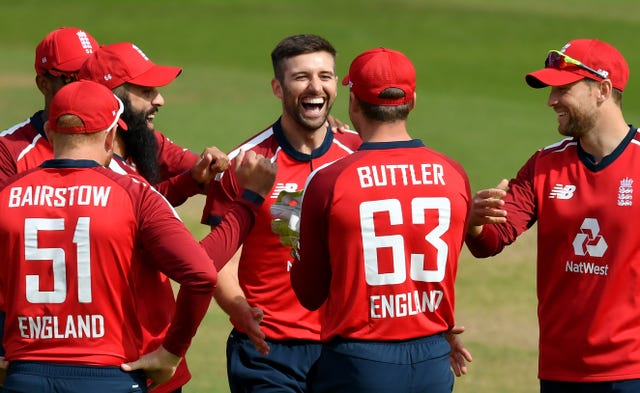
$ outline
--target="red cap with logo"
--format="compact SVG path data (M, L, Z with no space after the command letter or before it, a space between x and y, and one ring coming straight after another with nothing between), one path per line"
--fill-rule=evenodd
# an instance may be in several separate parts
M357 56L351 63L348 74L343 78L342 85L348 85L357 98L371 105L388 106L394 106L406 104L413 100L416 86L416 71L411 61L401 52L385 48L375 48L364 52ZM406 96L398 99L381 98L379 93L388 88L395 88L403 90Z
M77 73L86 58L99 48L98 42L90 35L84 31L73 27L62 27L51 32L36 46L35 67L37 74L43 75L49 73L55 76L59 76L62 74Z
M95 82L86 80L82 80L64 85L54 96L50 105L48 117L48 126L52 131L69 134L94 133L111 129L117 124L126 129L126 125L119 119L124 109L123 103L105 86ZM75 115L82 121L83 125L79 126L65 127L58 124L58 119L64 115Z
M629 70L626 60L618 50L609 44L595 39L576 39L569 42L559 51L550 51L545 63L545 68L527 74L525 78L528 85L535 88L540 88L550 86L560 86L576 82L584 78L600 81L607 79L611 81L613 87L623 91L628 80Z
M169 84L182 72L182 68L158 65L154 63L135 45L131 43L117 43L103 46L85 61L79 73L79 78L90 80L100 83L112 89L126 83L148 87L159 87Z

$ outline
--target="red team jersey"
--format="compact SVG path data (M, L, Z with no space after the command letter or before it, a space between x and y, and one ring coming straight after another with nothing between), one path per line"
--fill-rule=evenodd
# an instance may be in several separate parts
M468 238L467 243L474 255L484 257L496 254L537 221L538 240L537 285L539 325L539 379L575 382L591 382L635 379L640 378L640 325L638 317L640 262L640 238L632 226L635 218L640 217L640 202L633 189L640 183L640 136L634 128L614 152L597 165L573 138L567 139L536 152L509 183L509 191L504 199L508 220L504 225L486 225L477 239Z
M44 123L42 119L42 111L38 111L31 118L8 129L0 133L0 179L5 179L13 175L38 166L43 162L49 159L53 158L53 150L52 146L46 138L44 132Z
M8 361L29 360L88 365L115 366L137 359L142 353L144 327L138 321L138 286L130 272L136 264L151 264L183 285L174 317L174 328L168 332L164 345L172 353L183 356L202 317L206 313L215 284L216 272L211 260L182 223L166 200L145 182L115 173L90 160L54 160L43 163L43 167L23 172L0 185L0 233L4 247L4 263L0 268L0 284L6 307L4 344ZM141 261L136 250L142 247L152 257Z
M241 257L238 274L241 287L249 304L265 311L261 327L268 338L279 340L296 339L319 340L319 322L317 313L308 311L299 304L291 288L289 273L292 261L289 248L282 246L278 236L272 233L270 208L281 190L294 191L302 189L309 174L318 167L352 153L362 142L357 133L334 134L328 131L323 144L310 155L300 153L291 146L284 136L279 121L242 144L228 156L232 158L241 150L252 150L269 158L279 166L274 187L261 208L253 228L245 240ZM212 182L203 214L203 223L215 226L234 199L241 191L231 168L217 182ZM242 331L238 325L232 320L235 327Z
M417 338L447 331L454 326L454 284L469 213L471 199L469 181L462 167L449 158L424 146L420 139L404 142L364 143L356 153L319 170L311 175L302 202L300 244L301 262L296 262L292 272L292 284L302 304L317 309L327 299L321 311L322 341L326 342L337 336L348 339L393 341Z
M5 179L13 175L38 166L46 160L53 158L52 146L45 137L42 117L42 111L38 111L28 120L0 133L0 179ZM153 267L139 263L135 270L140 281L138 298L142 312L139 316L145 328L143 332L146 336L144 352L149 352L157 348L163 337L173 316L173 308L175 304L175 298L169 279ZM181 204L189 197L203 191L193 180L189 171L198 159L196 154L174 144L159 132L155 133L158 143L158 158L162 181L154 186L174 206ZM158 388L158 393L170 392L185 384L191 378L186 361L182 361L172 379ZM115 155L110 164L110 169L121 174L136 174L135 166Z

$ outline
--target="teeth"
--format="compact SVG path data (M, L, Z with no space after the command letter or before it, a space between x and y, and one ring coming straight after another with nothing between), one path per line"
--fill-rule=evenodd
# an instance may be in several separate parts
M322 98L311 98L309 99L305 99L303 102L306 104L320 104L320 105L324 104L324 99Z

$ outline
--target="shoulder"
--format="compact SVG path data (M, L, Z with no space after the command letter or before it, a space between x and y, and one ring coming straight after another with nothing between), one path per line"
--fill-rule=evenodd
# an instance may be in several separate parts
M25 121L17 124L1 132L0 133L0 141L9 148L13 147L20 148L33 143L43 136L38 131L31 121L28 119Z
M362 140L357 132L351 130L347 130L343 133L337 133L333 134L334 136L334 141L347 147L350 149L355 150L362 144Z
M538 150L534 155L540 158L543 157L571 151L577 148L578 142L573 138L566 138L560 141L544 147Z
M273 126L270 126L260 132L248 138L231 151L228 155L231 160L242 151L254 151L267 157L271 157L275 153L279 146L274 134Z

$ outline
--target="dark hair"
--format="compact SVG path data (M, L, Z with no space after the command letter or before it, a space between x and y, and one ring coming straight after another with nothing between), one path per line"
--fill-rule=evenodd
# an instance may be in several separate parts
M282 82L284 75L283 64L284 60L293 57L304 54L319 52L323 51L329 53L335 60L336 54L336 50L329 42L320 36L309 34L301 34L288 37L279 42L277 46L272 50L271 55L272 63L275 77Z
M387 122L399 120L406 120L410 111L411 111L412 101L406 104L396 105L392 106L374 105L367 103L356 97L363 112L366 117L372 120ZM396 99L404 98L406 96L403 90L396 88L386 88L378 96L379 98Z

